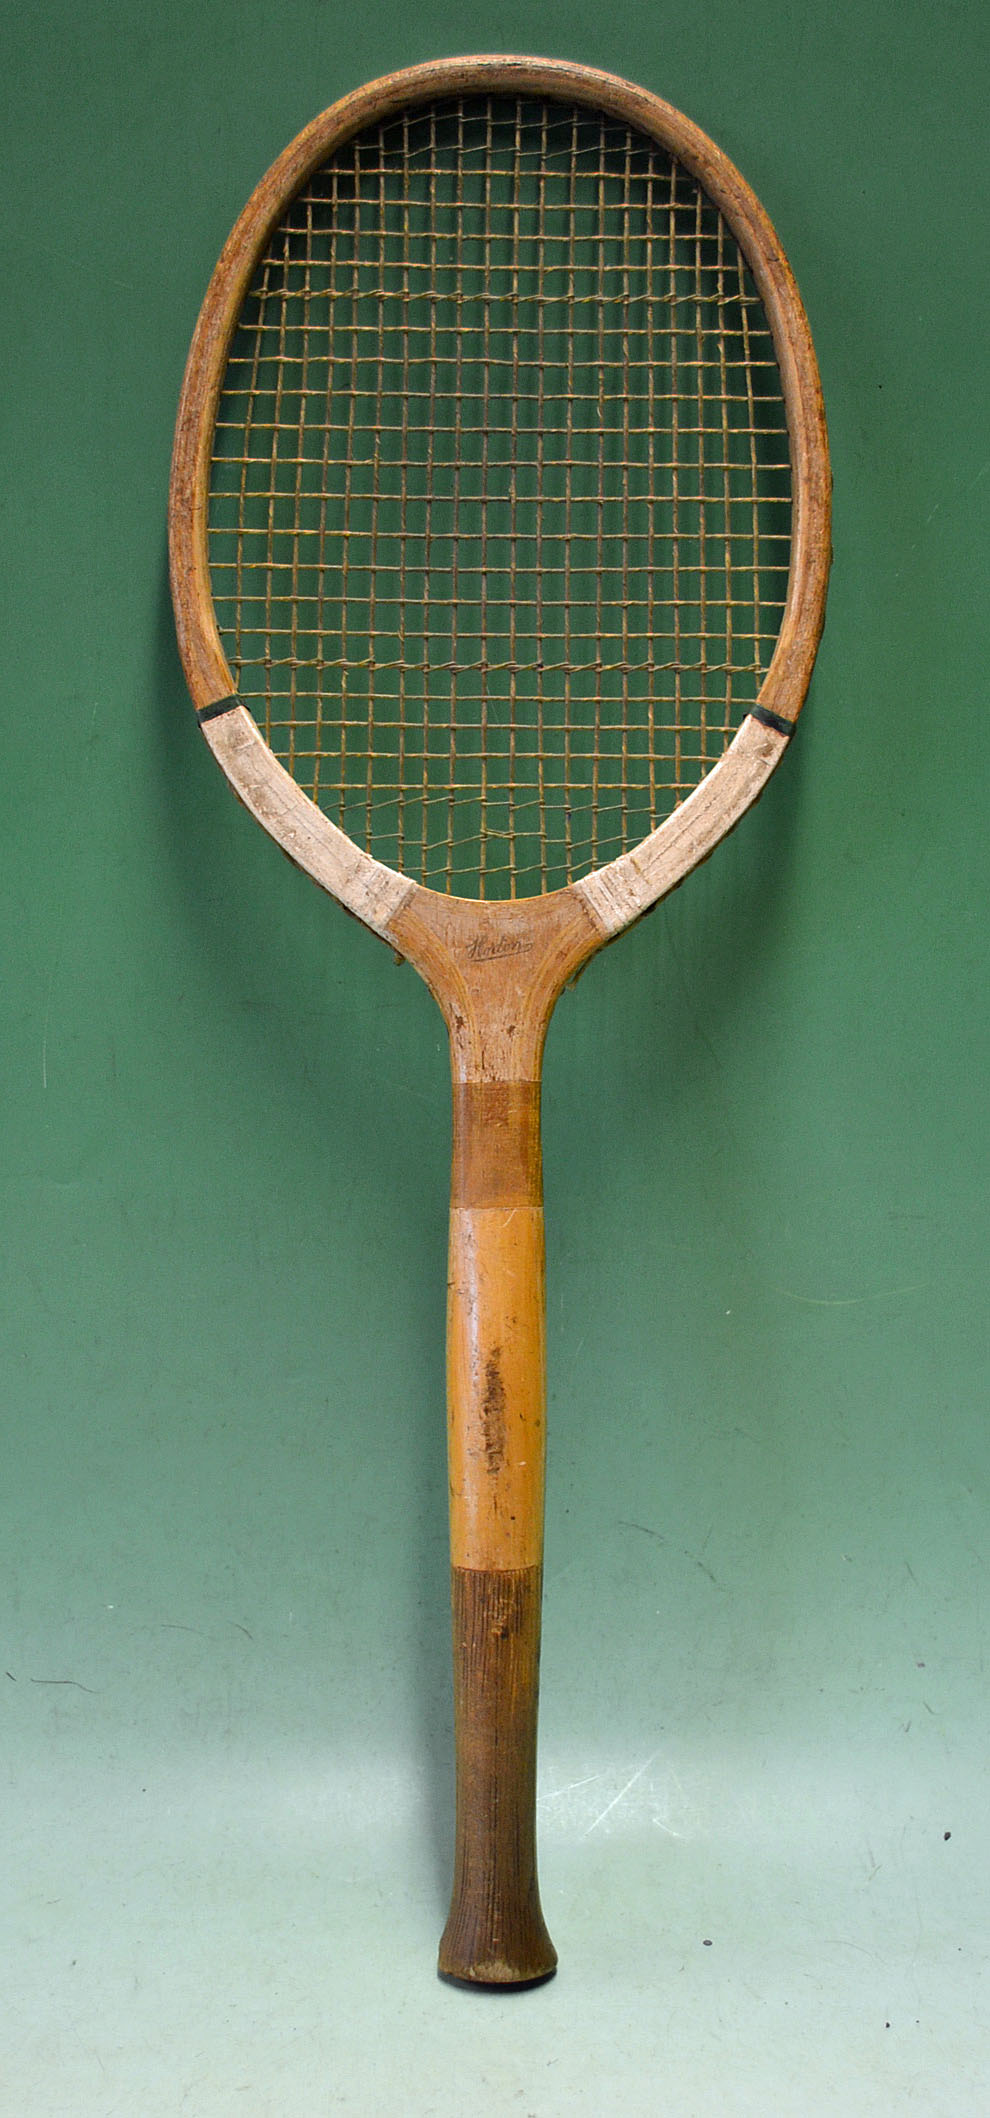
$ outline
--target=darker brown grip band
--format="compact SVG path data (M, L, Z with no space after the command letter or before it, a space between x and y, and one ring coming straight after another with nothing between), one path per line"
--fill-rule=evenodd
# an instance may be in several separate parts
M457 1798L455 1873L450 1914L439 1950L440 1975L477 1983L520 1984L547 1978L558 1962L545 1925L538 1892L535 1837L536 1745L542 1568L534 1567L506 1572L452 1568Z
M542 1203L542 1173L540 1131L540 1082L504 1082L455 1079L453 1093L452 1205L463 1207Z

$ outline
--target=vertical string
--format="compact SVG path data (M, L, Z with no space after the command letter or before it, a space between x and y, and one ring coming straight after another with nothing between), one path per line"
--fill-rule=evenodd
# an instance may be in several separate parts
M738 255L738 277L746 395L751 487L752 599L753 649L751 666L755 684L759 685L761 673L761 589L759 555L759 470L756 446L757 435L753 383L753 368L743 259Z
M680 416L678 272L677 187L679 166L675 158L671 164L668 225L669 239L669 365L671 408L671 506L672 524L670 561L672 580L673 718L673 787L675 798L679 800L682 782L681 751L682 705L681 582L680 573L681 531L680 504Z
M410 261L409 114L403 111L402 122L401 213L402 217L401 318L401 395L399 483L398 636L397 708L396 817L397 866L402 870L405 854L405 757L408 669L407 618L408 492L410 385Z
M541 111L539 164L537 182L536 281L535 289L537 345L536 366L536 465L534 622L535 626L537 755L537 789L539 836L539 866L541 889L548 888L549 847L545 787L545 776L544 595L544 476L546 361L546 191L549 155L548 138L548 111L545 103Z
M517 686L518 630L517 597L518 561L517 470L519 446L519 280L522 104L516 100L512 162L510 319L511 342L510 367L510 442L509 481L508 676L509 705L508 780L506 796L510 898L516 895L517 835Z
M367 630L367 727L365 785L365 822L366 844L372 840L375 775L376 620L378 585L378 538L381 495L381 461L384 388L386 266L387 261L386 240L387 224L385 178L386 161L384 129L380 127L377 142L378 202L379 213L376 298L375 371L372 430L370 531L368 560L369 578Z
M298 715L298 701L301 529L302 525L303 475L306 445L310 342L309 337L312 248L312 198L307 198L305 205L305 234L303 251L301 308L302 318L298 405L295 440L295 469L291 542L291 586L289 640L289 702L288 769L294 773Z
M423 655L420 863L421 880L427 880L428 861L430 715L433 670L432 647L433 632L432 587L433 559L434 462L436 432L438 287L437 282L437 208L436 111L431 107L429 118L427 193L428 197L428 231L427 236L429 321L428 326L429 360L428 400L423 513L422 611ZM445 883L448 892L451 887L451 838L447 833ZM450 713L450 783L454 778L453 708Z
M326 292L327 313L326 332L326 383L322 410L321 467L318 516L315 626L316 630L315 655L316 664L313 756L312 765L312 799L318 802L324 753L324 703L326 692L325 654L327 633L326 588L328 568L327 551L334 366L335 288L332 263L338 224L338 165L334 163L331 169L330 194L330 236L328 282ZM312 248L312 207L308 202L310 244ZM341 746L344 739L341 727Z
M630 608L630 500L629 477L630 450L630 349L631 307L630 270L630 194L632 138L626 132L623 177L621 248L622 268L622 384L621 547L620 689L621 707L621 836L623 847L629 844L629 690L630 656L629 620Z
M573 493L575 370L575 333L578 128L578 111L572 112L568 180L568 215L566 369L563 630L564 679L563 684L564 815L566 880L571 881L574 871L574 848L572 806L572 700L571 681L573 649L572 636Z
M599 119L599 146L597 180L597 222L595 242L597 279L596 330L597 489L595 507L595 653L593 749L590 834L591 865L598 866L599 812L600 808L601 724L603 681L604 581L605 435L606 415L605 392L605 328L606 306L605 269L605 119Z
M654 310L657 297L654 278L654 227L655 213L653 160L648 167L646 191L645 321L646 333L645 353L647 390L646 573L647 700L648 792L650 829L654 829L657 819L655 695L656 691L656 518L658 503L656 479L656 356Z
M244 631L243 618L248 589L245 582L245 542L249 532L251 490L249 476L253 456L262 347L270 292L271 258L265 257L258 299L258 320L254 333L250 359L246 406L243 419L244 437L239 468L234 591L235 595L234 666L235 681L239 682L244 656ZM271 741L270 712L266 701L265 728L266 741Z
M726 339L726 303L724 237L724 223L719 215L717 227L717 265L718 343L723 469L722 487L724 596L725 603L725 694L721 730L723 746L729 735L732 720L734 651L733 622L731 444L729 422L729 384Z
M480 481L480 628L479 656L480 668L480 821L479 894L483 899L486 894L488 855L488 725L489 703L488 678L488 639L489 427L489 408L491 365L491 310L492 300L491 265L492 103L488 98L485 117L485 141L482 190L483 257L482 318L482 351Z
M350 338L349 374L346 392L347 416L343 482L341 534L340 705L341 755L339 801L339 821L343 828L346 818L348 755L348 732L351 703L349 684L350 664L350 582L352 527L352 498L358 387L360 274L359 263L361 219L360 166L360 144L358 140L354 145L352 160L347 173L353 177L352 250L349 298Z
M464 286L463 222L464 190L463 182L464 116L463 104L458 102L456 111L457 135L454 155L455 273L454 296L454 423L451 523L450 712L447 819L447 890L451 889L454 849L457 756L456 751L457 655L458 643L460 506L463 442Z
M270 458L265 567L264 609L265 613L265 713L266 739L270 741L273 718L273 635L275 627L277 590L276 579L276 528L278 520L278 482L280 463L280 439L286 370L286 350L289 270L291 254L288 230L283 233L278 319L278 356ZM290 740L294 723L290 720Z
M705 342L703 268L703 194L697 190L695 209L695 337L698 497L698 591L699 661L698 744L702 766L707 758L708 620L707 598L705 402L704 379Z

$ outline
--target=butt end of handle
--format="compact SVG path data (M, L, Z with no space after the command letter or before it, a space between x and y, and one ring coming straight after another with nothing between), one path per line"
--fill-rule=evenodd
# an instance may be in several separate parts
M491 1934L483 1911L469 1903L454 1905L441 1941L438 1959L438 1974L442 1979L461 1984L503 1987L522 1987L543 1983L555 1974L558 1956L547 1930L538 1901L529 1916L512 1933Z

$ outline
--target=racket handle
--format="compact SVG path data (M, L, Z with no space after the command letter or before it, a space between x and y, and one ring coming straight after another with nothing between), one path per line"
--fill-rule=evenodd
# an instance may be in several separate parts
M515 1570L452 1569L457 1805L455 1871L450 1913L439 1950L439 1970L443 1976L480 1983L521 1984L550 1976L558 1960L543 1919L537 1881L535 1830L537 1704L542 1569L534 1567Z
M545 1463L545 1306L538 1083L456 1082L448 1308L448 1448L450 1479L457 1820L453 1903L440 1948L440 1974L477 1983L520 1984L551 1974L557 1961L540 1909L536 1865L536 1755Z

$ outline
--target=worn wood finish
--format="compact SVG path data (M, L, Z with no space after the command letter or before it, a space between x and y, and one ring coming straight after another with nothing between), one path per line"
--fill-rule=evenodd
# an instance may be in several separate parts
M544 1248L540 1135L540 1082L544 1043L551 1010L564 984L606 937L591 913L569 890L541 900L495 905L445 898L417 887L389 924L394 944L414 961L444 1010L450 1041L454 1110L448 1305L448 1417L453 1563L478 1568L530 1568L542 1561L545 1399Z
M683 880L754 802L787 745L787 729L801 709L822 625L830 551L828 454L816 364L804 312L780 245L758 201L723 154L671 106L624 81L557 61L488 57L432 62L371 84L328 110L294 141L258 187L227 243L206 297L189 358L176 433L170 502L171 568L179 643L193 700L201 712L228 698L233 687L213 608L207 553L207 493L216 405L239 308L265 243L294 194L334 148L381 115L453 92L510 90L605 109L655 138L698 178L727 221L751 268L770 322L783 387L791 449L793 538L788 593L780 635L757 705L786 723L776 728L749 714L725 754L685 802L639 846L567 888L540 898L489 905L435 894L373 859L318 810L271 754L247 710L238 704L203 722L204 736L241 799L292 859L419 970L443 1010L449 1033L454 1104L448 1335L448 1392L457 1764L456 1875L439 1965L444 1976L479 1982L524 1983L549 1975L556 1961L538 1903L534 1824L545 1425L543 1251L539 1108L543 1042L556 997L590 955Z
M569 890L538 901L493 905L446 899L417 887L390 923L390 938L416 963L443 1008L449 1031L453 1088L453 1137L447 1327L448 1426L457 1774L456 1858L451 1910L438 1959L443 1976L478 1982L523 1983L549 1976L557 1961L539 1906L535 1840L536 1735L545 1478L545 1315L540 1090L543 1050L550 1014L562 987L606 937L592 911Z
M528 1567L541 1564L545 1444L545 1298L539 1082L455 1081L447 1318L449 1475L451 1502L451 1557L455 1566L484 1569Z
M203 303L187 362L174 443L169 513L171 579L179 646L193 700L200 712L232 693L232 677L221 642L212 600L207 549L207 509L213 424L230 342L257 261L288 203L322 161L364 126L396 110L455 93L516 91L608 111L653 137L696 177L725 218L753 273L773 335L786 410L792 466L792 550L787 600L777 644L759 695L759 704L792 724L801 711L822 627L830 557L830 473L821 389L809 327L787 259L764 209L733 164L698 127L658 96L606 73L562 61L487 55L427 62L368 84L335 104L301 133L262 179L224 247ZM384 935L410 884L349 840L298 788L264 744L245 710L204 723L203 734L237 793L282 847L374 931ZM595 911L609 933L618 932L684 878L759 794L785 746L747 716L723 757L695 792L706 797L697 832L680 822L695 797L676 810L637 848L609 864ZM591 897L595 877L570 887Z
M450 1914L439 1949L439 1970L444 1977L486 1984L519 1985L550 1977L558 1960L543 1918L538 1889L535 1839L536 1731L542 1569L535 1565L522 1569L489 1571L454 1566L452 1578L457 1776L455 1872Z

